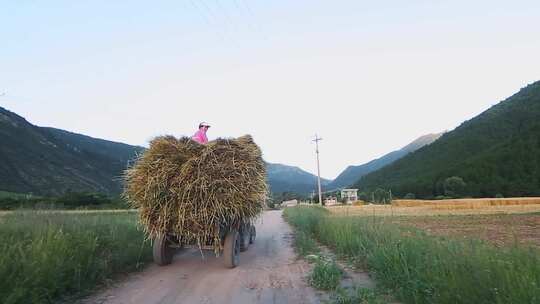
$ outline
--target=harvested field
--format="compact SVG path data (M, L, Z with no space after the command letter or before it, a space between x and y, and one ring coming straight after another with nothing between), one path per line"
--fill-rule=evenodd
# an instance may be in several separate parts
M515 214L493 215L440 216L412 217L395 217L390 220L392 223L400 225L411 226L422 229L431 235L448 236L455 236L470 239L481 239L499 247L513 245L530 245L540 248L540 213L533 214Z
M391 204L395 207L415 207L426 206L440 208L471 209L482 208L492 206L526 205L530 205L531 204L536 205L540 204L540 197L520 197L518 198L491 198L469 199L459 199L437 200L394 200Z
M540 204L536 205L524 205L502 206L495 206L482 208L470 209L435 208L427 206L428 207L394 207L390 205L377 205L355 206L343 206L327 207L331 212L337 215L362 216L418 216L441 215L464 215L487 214L515 214L540 212Z
M418 200L396 201L391 205L375 205L353 206L337 206L327 207L331 212L337 215L364 216L418 216L441 215L464 215L487 214L516 214L540 212L540 198L521 198L519 199L481 199L459 200L422 201ZM523 202L523 204L515 204L519 201Z
M511 198L507 199L469 199L432 201L418 200L397 200L391 205L340 206L328 207L332 214L342 216L368 216L391 217L388 221L393 224L411 226L422 229L432 235L445 236L455 236L470 239L481 239L497 246L506 246L516 244L540 247L540 198Z

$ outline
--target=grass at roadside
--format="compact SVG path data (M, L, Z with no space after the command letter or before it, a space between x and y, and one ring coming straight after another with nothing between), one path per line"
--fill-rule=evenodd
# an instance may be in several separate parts
M309 262L314 264L313 268L309 275L308 280L310 285L317 289L330 292L329 297L329 301L323 303L342 304L378 304L387 303L384 299L385 295L379 294L373 290L365 288L344 288L340 287L344 273L332 258L324 255L321 251L318 243L314 239L312 234L307 231L301 230L295 230L294 247L296 252L299 256L304 258Z
M384 298L379 295L373 290L365 288L356 288L351 292L347 291L343 289L337 289L333 296L333 304L383 304L387 303Z
M81 295L110 280L114 275L139 269L143 264L151 259L151 250L149 242L144 242L144 234L137 229L137 213L97 213L79 214L32 212L16 212L0 217L0 303L49 303L62 298Z
M342 276L342 270L338 267L334 261L328 261L320 259L316 262L309 279L310 284L317 289L331 291L336 290L340 283Z
M395 291L396 296L407 303L538 303L540 299L540 255L537 249L519 246L513 247L496 248L479 241L469 240L465 241L449 238L430 236L420 230L414 228L408 229L394 225L387 225L384 219L376 217L350 217L328 216L328 211L321 208L300 206L285 209L285 217L297 230L315 238L332 249L338 254L356 262L365 264L375 276L380 284Z
M304 231L300 230L296 232L294 240L294 246L296 251L299 256L304 257L311 254L319 254L319 250L318 246L316 242L311 235Z

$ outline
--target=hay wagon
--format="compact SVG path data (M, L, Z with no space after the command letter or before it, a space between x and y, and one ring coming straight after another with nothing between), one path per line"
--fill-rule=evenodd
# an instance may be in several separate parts
M229 268L233 268L237 266L239 262L239 253L247 250L250 244L254 243L256 236L256 230L254 225L250 222L242 222L229 226L221 225L219 231L220 231L221 245L222 249L221 253L225 266ZM171 233L166 233L155 238L153 244L153 259L158 265L163 266L170 264L175 253L180 250L186 248L195 248L205 250L215 250L213 244L206 244L202 246L192 243L186 243L182 241L182 236L175 235Z

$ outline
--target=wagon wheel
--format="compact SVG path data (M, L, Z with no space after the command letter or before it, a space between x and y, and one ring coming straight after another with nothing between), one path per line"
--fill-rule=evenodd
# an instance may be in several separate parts
M251 232L250 225L244 225L242 231L242 233L240 233L240 251L242 252L247 251L250 243L251 237Z
M253 244L256 238L256 229L254 225L251 225L250 228L249 239L249 243L252 244Z
M223 256L226 267L230 268L234 268L238 265L239 261L240 243L240 235L236 229L232 229L232 230L228 232L225 238Z
M175 248L171 247L172 243L167 237L166 234L160 234L154 239L153 246L153 258L156 264L163 266L167 265L171 263L175 252Z

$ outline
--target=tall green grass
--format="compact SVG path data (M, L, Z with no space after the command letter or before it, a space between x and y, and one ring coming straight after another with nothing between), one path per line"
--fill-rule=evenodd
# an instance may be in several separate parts
M329 216L325 209L301 206L286 209L285 218L299 230L308 233L343 256L367 265L374 274L380 284L395 291L397 297L407 303L540 303L540 253L537 249L520 247L496 248L481 242L429 236L420 230L400 228L390 224L382 218L358 217L341 217Z
M151 259L151 251L149 243L144 241L144 234L136 228L136 213L101 213L79 214L30 212L24 211L0 217L0 303L49 303L59 299L80 295L92 290L95 286L106 282L116 274L135 270Z

